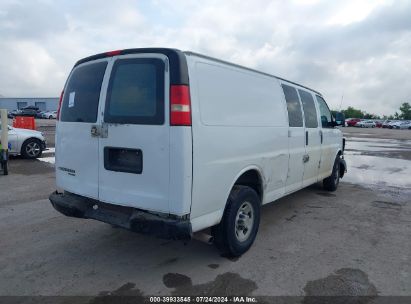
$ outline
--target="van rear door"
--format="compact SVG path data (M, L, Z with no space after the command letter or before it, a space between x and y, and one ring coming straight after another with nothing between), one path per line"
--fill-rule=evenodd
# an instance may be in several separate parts
M104 102L104 109L101 124L98 131L100 139L99 144L99 199L104 202L161 212L169 212L169 134L170 130L169 121L169 82L168 61L166 55L154 54L138 54L119 56L115 56L111 65L109 82Z
M98 138L92 136L92 131L95 125L100 123L101 118L98 114L99 102L101 98L101 90L104 80L105 72L109 63L109 59L102 59L84 63L75 67L72 71L65 87L60 110L60 119L57 124L56 131L56 180L57 186L71 192L93 198L98 199L98 176L99 156L98 152L99 142Z

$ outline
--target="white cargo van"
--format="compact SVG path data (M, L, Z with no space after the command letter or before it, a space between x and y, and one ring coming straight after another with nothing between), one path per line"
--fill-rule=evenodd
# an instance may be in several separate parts
M314 183L323 181L325 189L334 191L346 169L343 157L343 138L322 95L306 87L271 75L195 53L162 48L120 50L96 55L78 61L70 74L61 96L56 133L56 173L57 185L62 191L51 194L50 200L55 209L68 216L94 219L135 231L173 239L190 239L194 232L210 227L214 242L221 251L235 257L249 249L258 231L261 206Z

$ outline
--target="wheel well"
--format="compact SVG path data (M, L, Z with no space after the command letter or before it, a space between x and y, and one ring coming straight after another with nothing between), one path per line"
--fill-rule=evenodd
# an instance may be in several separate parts
M258 195L260 199L260 201L262 201L263 195L263 189L261 176L257 170L250 170L245 172L239 177L235 183L235 185L239 185L248 186L255 190Z

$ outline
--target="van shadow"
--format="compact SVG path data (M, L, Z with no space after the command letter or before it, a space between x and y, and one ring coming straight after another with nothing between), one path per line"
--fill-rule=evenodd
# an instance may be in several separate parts
M193 240L188 242L165 240L143 235L118 228L113 228L109 225L91 220L57 217L55 221L61 224L58 228L46 231L44 236L53 239L63 235L65 240L55 241L51 252L36 252L46 257L45 273L50 273L55 269L60 269L61 265L65 265L63 276L69 279L75 276L83 277L91 281L105 281L107 277L117 277L119 282L134 282L139 286L151 280L158 280L168 273L176 273L190 275L197 273L208 274L212 277L223 271L228 271L233 268L232 264L242 260L246 261L252 259L256 256L269 259L272 253L265 250L275 245L264 242L272 235L283 232L287 228L287 224L297 221L306 212L316 212L321 208L326 208L330 198L316 194L323 192L320 185L315 185L297 192L263 207L260 229L257 240L248 252L238 259L228 259L220 255L219 251L213 246L201 241Z
M219 251L213 246L208 243L194 239L188 242L161 239L136 233L119 228L114 228L109 225L92 220L76 219L69 219L85 227L68 243L63 244L62 252L67 252L74 248L81 250L81 256L87 257L93 256L93 262L97 264L117 263L120 265L152 267L160 267L176 265L183 261L185 265L192 263L197 266L200 260L206 265L224 262L231 262L237 259L228 260L220 255ZM295 220L303 210L321 208L327 206L322 206L319 200L330 200L323 193L321 186L316 184L287 196L273 203L265 205L262 208L259 237L264 239L264 234L269 232L277 225ZM204 230L195 234L209 234L209 230ZM87 227L94 227L90 231Z
M274 202L267 204L262 207L260 227L260 232L262 238L265 232L275 231L277 226L285 223L294 222L305 215L312 214L316 214L320 213L320 210L326 208L334 208L337 199L334 193L323 190L322 183L317 183L308 187L288 195L279 199Z

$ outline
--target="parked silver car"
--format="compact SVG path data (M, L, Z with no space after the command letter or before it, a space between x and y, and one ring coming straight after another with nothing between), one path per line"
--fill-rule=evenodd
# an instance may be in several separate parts
M359 122L354 126L358 127L367 128L375 128L376 126L375 122L371 120L363 120Z
M45 111L41 113L41 118L50 119L56 119L57 115L57 111Z
M42 153L46 147L46 142L45 138L41 132L33 130L16 128L7 125L9 132L8 130L9 143L8 147L10 155L21 155L25 158L32 159L40 157ZM2 127L0 123L0 131Z

